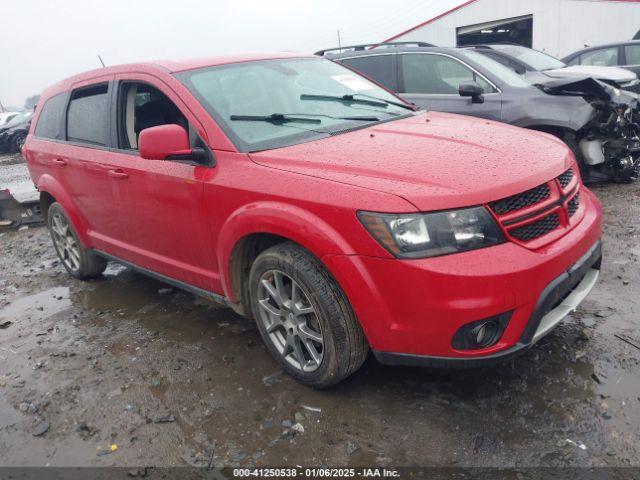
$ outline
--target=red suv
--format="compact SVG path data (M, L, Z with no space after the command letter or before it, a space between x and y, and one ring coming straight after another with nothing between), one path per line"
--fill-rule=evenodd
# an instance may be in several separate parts
M24 150L33 179L38 187L54 245L67 271L78 279L99 276L110 259L200 295L225 303L241 314L254 317L268 349L287 372L303 383L318 387L332 385L359 369L370 348L381 363L459 366L477 365L523 351L545 335L585 297L597 279L600 264L601 209L593 194L582 185L573 155L562 142L548 135L466 116L420 112L380 86L325 58L277 55L119 66L92 71L61 82L43 93Z

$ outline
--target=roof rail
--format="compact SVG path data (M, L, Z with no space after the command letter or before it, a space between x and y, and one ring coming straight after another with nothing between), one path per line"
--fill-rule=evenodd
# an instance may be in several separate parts
M420 47L434 47L437 46L426 42L416 41L403 41L401 42L382 42L366 44L354 45L340 47L320 50L314 53L315 55L322 56L329 52L356 51L361 51L369 49L373 49L379 47L413 46Z
M528 48L530 47L524 47L523 45L511 42L493 42L495 43L473 44L466 45L459 47L462 48L478 48L491 49L495 46L514 46Z

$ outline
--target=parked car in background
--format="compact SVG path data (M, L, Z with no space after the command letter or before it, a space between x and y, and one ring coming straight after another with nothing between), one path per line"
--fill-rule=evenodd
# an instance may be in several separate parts
M578 65L569 66L563 62L543 52L518 45L504 44L493 44L491 45L478 45L465 47L487 56L512 69L526 78L535 72L542 72L555 78L577 78L590 77L636 93L640 93L640 81L635 72L626 69L610 66Z
M1 113L0 114L0 127L12 120L15 116L19 114L19 112L3 112Z
M423 109L470 115L504 122L517 126L550 133L565 141L579 161L584 178L589 182L613 179L617 181L628 181L640 175L639 103L637 94L616 89L608 85L586 77L556 78L539 73L535 85L499 62L472 50L465 49L386 44L382 48L375 44L368 48L343 48L318 52L371 78Z
M572 53L561 59L569 65L610 66L617 66L633 71L640 77L640 40L632 40L632 41L608 44L585 48Z
M33 111L27 111L19 114L13 117L11 121L0 127L0 152L7 153L16 153L20 151L23 145L28 133L31 121L33 115Z
M53 243L64 267L76 278L100 276L109 260L118 261L164 281L229 305L242 315L253 316L269 351L287 372L303 383L322 388L336 383L360 368L370 347L379 360L391 364L462 366L479 365L520 353L543 337L583 300L595 283L600 269L601 210L596 197L583 185L573 156L562 142L548 135L469 117L418 111L403 100L347 68L323 58L282 54L231 57L102 68L65 80L43 93L24 150L33 181L38 187Z

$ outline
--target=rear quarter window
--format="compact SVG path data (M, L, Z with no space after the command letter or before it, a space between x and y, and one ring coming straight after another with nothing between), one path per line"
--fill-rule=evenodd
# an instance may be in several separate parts
M106 146L108 142L108 127L109 123L108 100L108 84L102 84L74 91L72 95L68 110L67 121L67 140L74 142L86 143L99 146Z
M35 136L42 138L60 140L64 140L64 117L67 98L67 93L61 93L48 99L42 109L35 130Z

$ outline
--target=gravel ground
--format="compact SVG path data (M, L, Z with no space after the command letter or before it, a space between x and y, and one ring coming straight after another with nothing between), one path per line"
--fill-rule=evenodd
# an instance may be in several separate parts
M525 355L509 363L479 371L448 371L382 366L370 358L356 375L329 391L315 391L299 385L282 373L263 347L254 324L228 310L113 264L101 279L83 283L69 277L57 261L45 227L0 232L0 465L147 466L213 465L218 466L314 465L465 466L517 467L538 466L640 466L640 350L615 335L640 346L639 218L640 184L596 187L605 210L605 259L600 282L579 311Z

